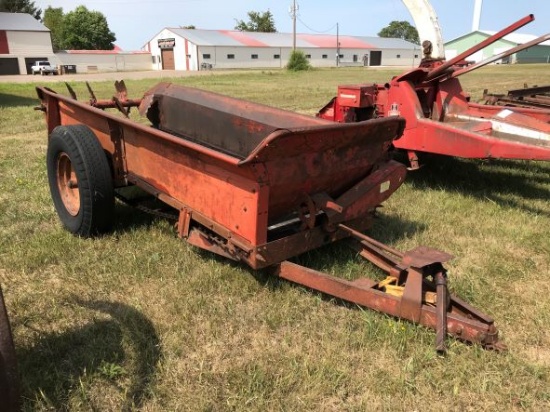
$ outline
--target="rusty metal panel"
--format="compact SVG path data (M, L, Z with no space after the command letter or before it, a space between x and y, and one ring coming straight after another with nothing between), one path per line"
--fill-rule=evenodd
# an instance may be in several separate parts
M529 87L526 86L522 89L509 90L506 95L502 94L489 94L487 89L485 89L483 99L486 105L497 105L501 106L531 108L550 109L550 86L539 86ZM550 111L543 112L550 116Z
M191 152L183 146L161 141L149 135L128 131L125 135L125 145L128 170L154 187L161 192L166 193L193 209L197 210L219 224L241 236L253 244L266 243L266 229L267 225L260 209L260 195L269 195L264 191L260 191L260 186L251 171L236 167L229 167L225 164L214 159Z
M160 129L179 135L183 138L239 158L242 170L261 163L265 163L265 175L258 175L258 183L268 183L269 191L268 213L270 222L297 209L306 195L324 191L334 196L340 195L351 186L368 174L374 165L383 159L393 139L402 133L404 123L402 119L385 119L353 124L339 124L232 98L214 93L176 85L160 84L147 92L140 109Z
M145 114L154 126L173 134L181 136L189 140L242 159L246 158L266 137L277 130L308 127L327 123L319 119L255 103L189 87L166 83L161 83L147 91L140 107L140 113Z
M119 159L115 168L127 176L133 175L154 189L155 195L164 194L208 218L225 232L235 234L254 246L266 244L268 235L267 225L287 215L295 214L306 197L324 192L337 198L366 177L375 166L386 162L387 152L393 139L403 133L404 119L394 118L351 124L341 124L255 104L204 91L161 84L145 95L140 108L142 113L147 113L154 126L166 129L178 128L177 134L145 126L66 97L41 89L40 93L50 96L59 102L60 123L65 124L83 123L90 127L112 159ZM354 201L362 202L371 194L366 191ZM376 205L356 209L365 214ZM177 115L189 110L194 116ZM394 184L388 194L399 186Z
M360 305L371 309L419 323L433 329L437 329L439 325L437 308L417 301L415 311L402 311L402 298L386 293L372 286L371 282L364 282L362 278L355 282L342 279L288 262L284 262L277 266L276 274L280 277L296 283ZM446 313L446 325L445 330L450 334L462 340L480 344L488 348L498 350L505 349L505 345L499 343L497 330L491 318L477 318L474 313L462 307L460 300L453 297ZM416 283L413 288L418 289L423 278L419 276L412 280Z

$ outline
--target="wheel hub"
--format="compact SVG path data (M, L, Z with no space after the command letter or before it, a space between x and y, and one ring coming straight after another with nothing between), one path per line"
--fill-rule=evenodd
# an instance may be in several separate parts
M57 163L57 175L58 189L63 203L67 211L71 216L75 216L79 213L80 207L80 193L78 187L78 182L75 170L74 169L71 160L67 154L63 152L59 155Z

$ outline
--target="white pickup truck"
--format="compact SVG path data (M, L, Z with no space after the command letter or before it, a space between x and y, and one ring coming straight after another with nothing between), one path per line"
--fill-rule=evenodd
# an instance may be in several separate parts
M48 61L36 61L32 67L31 65L31 72L33 75L38 74L44 75L48 74L52 74L54 75L58 74L58 72L56 66L50 65L52 64Z

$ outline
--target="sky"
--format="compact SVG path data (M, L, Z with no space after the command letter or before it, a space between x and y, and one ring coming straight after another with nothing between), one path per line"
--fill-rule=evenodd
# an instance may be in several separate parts
M83 4L90 10L99 11L105 15L110 29L115 33L116 39L115 43L124 50L138 50L165 27L176 27L192 25L199 29L234 29L237 19L247 21L247 11L269 11L273 14L277 31L292 33L292 22L289 11L292 0L87 0L34 0L36 6L43 10L49 7L62 7L65 14ZM414 22L401 0L297 0L298 6L297 32L336 34L337 22L340 35L374 36L393 20ZM549 0L484 0L481 16L480 29L497 31L529 14L535 14L535 20L517 32L539 36L550 32L550 13ZM445 42L470 32L472 27L474 0L432 0L431 3L437 14Z

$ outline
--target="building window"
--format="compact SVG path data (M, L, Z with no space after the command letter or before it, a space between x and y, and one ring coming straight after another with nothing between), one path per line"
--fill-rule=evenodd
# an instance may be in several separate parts
M210 59L211 57L211 55L209 54L204 54L202 55L203 59Z
M353 62L357 62L358 60L358 55L355 55L354 53L353 58Z
M417 53L416 55L415 53L414 58L418 58L419 57Z
M339 57L339 59L343 59L344 58L344 54L340 54Z
M322 57L322 59L327 59L328 57L328 55L327 54L323 54Z
M234 59L235 57L235 55L233 54L227 54L227 59Z
M306 56L304 56L308 59L311 59L311 55L310 54L306 54Z
M152 56L152 63L155 64L156 64L156 56Z
M273 57L275 59L280 59L280 54L274 54Z
M401 56L402 55L398 54L397 53L396 58L401 58Z
M251 59L258 59L258 55L256 54L251 54Z

